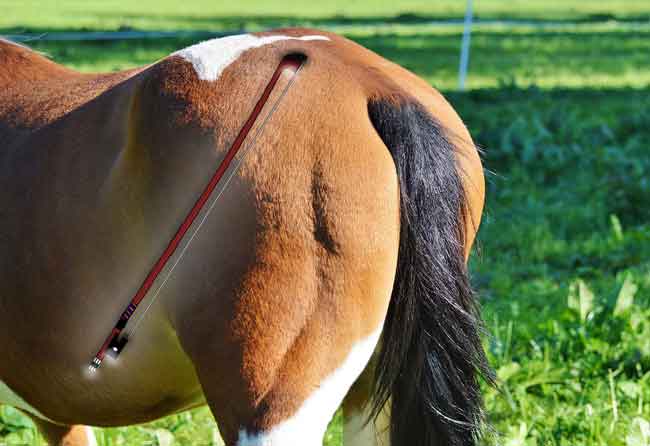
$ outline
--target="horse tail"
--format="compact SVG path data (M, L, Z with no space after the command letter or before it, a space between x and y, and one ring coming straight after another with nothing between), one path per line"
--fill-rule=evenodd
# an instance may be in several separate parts
M483 422L483 407L479 384L481 375L491 381L491 374L481 342L481 323L465 264L466 223L469 213L463 182L456 157L457 151L440 123L414 98L407 97L399 99L370 99L368 111L371 122L391 154L395 164L400 188L400 241L396 276L378 353L374 383L372 415L377 416L389 400L391 446L447 445L454 446L476 445Z

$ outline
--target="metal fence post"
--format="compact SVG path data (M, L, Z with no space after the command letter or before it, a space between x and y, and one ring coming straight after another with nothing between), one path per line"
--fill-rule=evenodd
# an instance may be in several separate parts
M467 0L467 4L464 23L464 28L461 46L461 50L459 70L459 90L465 90L465 86L468 68L469 60L471 33L473 14L473 0Z

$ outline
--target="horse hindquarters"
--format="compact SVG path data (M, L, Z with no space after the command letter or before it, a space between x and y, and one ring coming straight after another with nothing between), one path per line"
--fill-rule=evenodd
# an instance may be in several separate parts
M223 236L240 237L242 247L230 246L232 254L222 268L232 268L231 284L190 312L199 321L190 329L179 328L179 338L194 362L208 402L229 445L319 444L330 417L372 354L382 326L384 331L377 363L378 376L373 388L377 408L391 400L391 440L394 445L473 444L480 425L480 397L476 378L486 367L478 333L478 322L464 264L482 208L482 175L475 147L469 144L467 163L450 137L467 131L449 106L433 112L444 115L441 124L430 114L431 106L443 103L424 82L347 42L338 41L336 51L315 53L243 166L239 176L222 198L221 211L230 212L227 203L237 210L219 230L203 237L208 244ZM396 85L416 91L420 102Z
M352 383L363 370L374 351L387 310L396 267L399 232L399 197L393 161L366 116L364 98L345 105L336 119L326 120L310 115L318 111L318 97L310 98L307 81L310 72L307 66L245 161L239 175L220 198L221 229L206 228L197 241L198 245L217 244L225 238L241 240L241 246L231 243L232 256L219 268L233 271L227 276L233 287L216 287L220 292L191 309L192 325L178 326L179 338L194 363L205 394L227 445L321 445L326 427Z

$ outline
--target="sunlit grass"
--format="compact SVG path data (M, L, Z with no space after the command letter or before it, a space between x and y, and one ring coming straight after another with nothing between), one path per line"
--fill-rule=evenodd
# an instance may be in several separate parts
M332 0L317 2L296 2L285 0L270 1L254 0L235 2L223 0L197 0L183 2L182 7L174 0L146 0L136 1L120 0L85 2L74 0L49 1L43 0L4 0L0 17L0 28L55 30L59 29L203 29L212 30L245 27L263 27L301 24L320 25L333 22L360 23L394 20L405 22L420 22L430 20L462 17L465 11L466 2L462 0L402 0L398 1L380 0ZM473 3L477 16L481 18L506 18L544 20L572 20L601 21L605 19L646 20L650 17L650 4L645 0L610 0L606 2L597 0L481 0Z

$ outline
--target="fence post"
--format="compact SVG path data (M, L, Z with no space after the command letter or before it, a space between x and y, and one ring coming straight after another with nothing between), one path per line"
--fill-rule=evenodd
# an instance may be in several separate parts
M465 86L468 68L469 60L471 33L473 14L473 0L467 0L467 4L464 23L464 28L461 46L459 73L459 90L465 90Z

